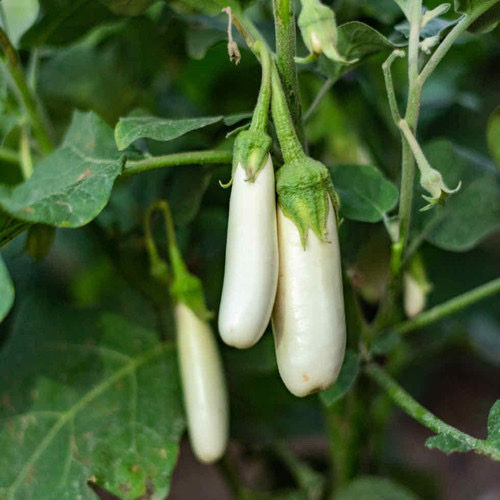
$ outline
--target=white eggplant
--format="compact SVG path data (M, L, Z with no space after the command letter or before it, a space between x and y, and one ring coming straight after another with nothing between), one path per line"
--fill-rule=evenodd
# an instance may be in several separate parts
M235 169L230 202L226 251L225 272L218 324L221 336L225 343L238 348L249 348L261 338L269 322L276 292L278 275L278 252L274 173L271 159L269 155L265 166L258 174L254 182L246 181L246 173L240 164Z
M175 311L177 327L177 342L185 408L188 421L188 429L191 445L195 455L201 462L211 463L221 458L225 451L228 438L228 409L227 392L223 368L215 338L209 324L197 317L192 310L180 301L176 306Z
M408 272L405 272L403 276L404 306L405 313L409 318L413 318L419 315L425 308L427 299L428 285L419 283L415 277Z
M305 251L296 225L278 208L278 232L280 269L278 287L272 320L278 368L282 379L289 391L295 395L301 397L327 388L334 383L340 371L344 356L346 332L339 247L335 213L330 202L326 226L327 232L327 241L321 241L312 230L308 231Z

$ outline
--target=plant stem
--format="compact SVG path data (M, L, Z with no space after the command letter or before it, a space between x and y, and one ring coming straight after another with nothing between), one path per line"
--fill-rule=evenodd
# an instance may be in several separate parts
M315 97L309 108L304 115L303 120L304 125L310 119L323 98L328 92L331 88L335 82L335 80L328 78L324 83L319 91Z
M276 67L273 63L272 68L272 94L271 105L273 120L276 131L285 163L295 161L305 155L301 144L293 124L293 120L288 106L280 78Z
M272 92L271 87L271 57L266 46L260 41L258 41L253 44L253 50L259 57L262 69L262 80L257 103L254 109L250 130L255 131L266 132L269 110L269 106Z
M294 58L296 54L296 32L293 0L273 0L275 27L276 45L277 63L280 76L282 81L286 99L289 107L295 129L300 142L304 144L305 136L301 116L301 101L296 66Z
M384 77L385 84L389 105L392 117L395 124L399 123L401 117L399 112L394 88L391 69L392 64L396 58L403 57L405 54L403 50L398 49L394 50L383 64L382 66Z
M407 333L434 323L471 305L497 293L500 293L500 277L491 281L441 304L420 314L418 317L395 326L393 330L401 334Z
M470 13L464 16L447 35L427 62L420 74L418 80L419 85L422 86L452 46L456 40L474 21L495 4L498 3L498 0L489 0L480 4Z
M457 440L466 444L477 453L485 455L495 460L500 461L500 450L483 440L475 438L442 421L419 403L394 380L385 370L375 363L370 363L365 368L365 372L379 384L388 394L392 400L410 416L437 434L445 434Z
M418 82L418 63L421 10L422 4L421 0L414 0L411 7L410 16L410 30L408 52L408 75L409 83L408 98L405 116L405 119L413 133L415 133L420 105L421 88ZM399 212L400 227L398 252L396 262L393 262L393 270L399 275L401 264L401 258L406 246L410 229L413 189L415 170L415 162L409 145L406 139L402 138L402 167L401 188Z
M20 160L20 157L17 151L8 148L2 147L0 147L0 161L2 161L14 164L19 164Z
M33 131L34 135L43 154L49 154L53 149L53 144L43 120L37 104L36 99L28 85L16 51L3 29L0 27L0 42L6 57L5 63L15 87L16 92L28 115Z
M142 160L134 161L127 161L122 176L128 176L133 175L147 171L162 168L183 165L198 165L221 164L231 164L233 155L231 151L217 150L209 150L205 151L199 151L185 152L153 157Z

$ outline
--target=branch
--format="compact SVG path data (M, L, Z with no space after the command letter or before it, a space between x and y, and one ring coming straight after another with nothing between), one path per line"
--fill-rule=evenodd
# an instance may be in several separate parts
M447 35L435 51L422 70L418 78L419 87L422 87L425 82L435 69L439 63L450 49L458 37L479 17L490 8L498 2L498 0L488 0L476 7L474 11L469 14L464 16Z
M442 421L418 402L407 392L381 367L374 363L369 363L365 368L365 372L383 388L394 402L410 416L437 434L443 434L448 435L465 444L474 451L479 454L485 455L494 460L500 461L500 449L491 445L486 441L471 436Z
M401 323L393 328L393 331L403 334L410 332L429 325L438 321L446 317L462 310L471 305L497 293L500 293L500 277L471 290L448 301L432 308L427 311L422 313L414 319Z
M391 68L392 64L396 58L404 57L405 54L403 50L397 49L394 50L383 64L382 66L387 95L392 116L393 120L396 125L400 122L401 118L398 108L393 82Z
M183 165L197 165L220 164L231 164L233 155L231 151L215 150L210 150L206 151L198 151L177 153L166 155L153 157L137 161L127 161L123 172L121 176L128 176L155 169Z
M304 145L304 131L301 116L301 100L295 61L296 49L296 38L295 19L293 5L293 0L273 0L275 27L277 63L280 76L282 81L287 102L292 118L293 124L300 142Z

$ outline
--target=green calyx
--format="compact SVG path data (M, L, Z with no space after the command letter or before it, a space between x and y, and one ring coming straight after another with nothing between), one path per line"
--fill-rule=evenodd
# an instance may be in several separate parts
M250 182L254 182L258 173L265 165L267 161L271 144L271 138L264 132L253 130L247 130L239 133L235 141L234 146L232 173L233 177L237 167L239 164L246 171L246 180Z
M336 62L344 64L349 64L356 61L350 61L346 59L339 53L337 45L338 41L338 34L334 11L327 6L323 4L318 0L302 0L302 9L298 19L298 24L305 44L311 54L323 54L329 59Z
M298 229L303 247L306 248L307 236L310 228L320 240L327 241L327 231L326 226L330 208L330 200L336 213L338 206L338 200L328 171L322 163L303 155L302 157L285 164L279 169L276 175L276 183L280 206L285 216L292 220Z
M170 245L169 252L173 273L173 279L170 288L170 293L174 299L185 304L202 320L210 320L213 315L206 307L205 302L203 288L201 280L192 274L187 269L177 246Z

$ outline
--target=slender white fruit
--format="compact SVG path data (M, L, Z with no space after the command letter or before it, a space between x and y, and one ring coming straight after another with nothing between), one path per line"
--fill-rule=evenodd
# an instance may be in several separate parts
M209 324L197 317L192 310L180 301L176 306L175 311L177 330L179 359L185 406L188 422L188 428L191 445L195 455L201 462L210 463L220 459L225 451L228 438L228 411L227 392L222 364L215 339Z
M327 231L327 241L321 241L313 231L309 229L305 251L302 245L299 232L293 222L283 214L282 209L278 207L278 231L280 268L278 288L272 319L278 368L282 379L291 393L300 397L325 389L332 385L338 376L344 357L346 332L339 245L334 211L330 202L326 227Z
M419 315L424 310L427 300L426 296L428 291L428 285L419 283L415 277L408 272L403 275L404 305L404 307L406 314L409 318L413 318Z
M249 348L261 338L269 322L276 293L278 274L278 254L274 173L271 159L269 155L265 166L258 174L254 182L246 180L246 173L240 164L235 169L230 202L226 251L225 272L218 325L221 336L226 344L239 348Z

